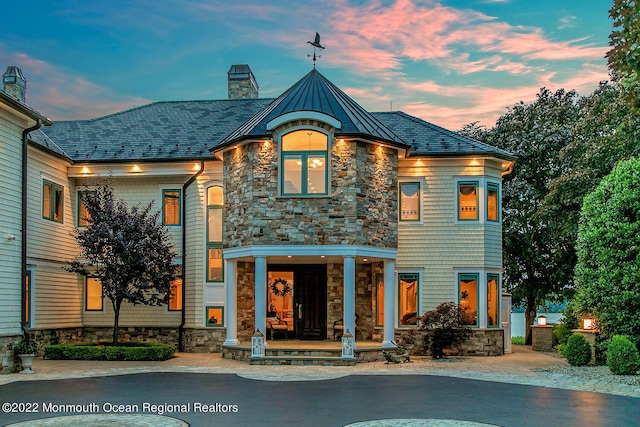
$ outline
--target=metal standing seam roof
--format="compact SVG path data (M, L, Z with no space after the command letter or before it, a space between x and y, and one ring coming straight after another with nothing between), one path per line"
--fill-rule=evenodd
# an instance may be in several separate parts
M257 138L270 136L266 125L274 119L284 114L301 111L312 111L326 114L335 118L341 122L342 127L336 131L335 136L359 136L408 148L404 141L371 114L363 108L315 69L314 69L286 91L271 104L251 118L222 141L213 149L218 149L248 138Z

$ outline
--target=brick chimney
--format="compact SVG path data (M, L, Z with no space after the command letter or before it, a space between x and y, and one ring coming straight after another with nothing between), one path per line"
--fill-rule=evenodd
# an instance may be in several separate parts
M20 102L25 103L26 99L26 80L23 75L21 70L16 66L8 66L7 69L3 75L3 90L8 94L14 97L20 101Z
M258 94L259 88L254 76L248 64L240 64L238 65L232 65L228 73L228 99L253 99L258 98Z

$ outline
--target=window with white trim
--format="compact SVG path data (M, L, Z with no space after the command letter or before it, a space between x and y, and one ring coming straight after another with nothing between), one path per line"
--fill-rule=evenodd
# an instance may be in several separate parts
M163 208L162 213L163 225L172 226L181 226L181 189L163 189L162 192Z
M85 311L103 311L103 294L102 285L100 279L93 277L85 277Z
M63 223L64 199L64 188L63 186L44 179L42 189L42 218L61 223Z

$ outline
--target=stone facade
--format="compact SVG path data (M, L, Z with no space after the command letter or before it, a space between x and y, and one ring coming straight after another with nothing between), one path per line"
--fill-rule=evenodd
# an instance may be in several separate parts
M398 235L397 211L398 207L397 172L398 164L397 154L393 150L368 143L337 140L330 145L330 194L326 196L302 197L279 197L279 167L277 142L254 142L232 149L224 154L225 199L224 218L224 239L226 248L260 245L361 245L397 249ZM329 128L320 122L299 120L284 126L280 133L293 126L306 126L318 128Z
M504 329L472 329L470 338L458 347L445 350L445 354L459 356L500 356L504 354ZM422 351L422 335L418 333L414 335L415 342L410 352L416 355L431 355L427 352ZM407 333L407 330L395 329L395 342L400 341L403 335Z

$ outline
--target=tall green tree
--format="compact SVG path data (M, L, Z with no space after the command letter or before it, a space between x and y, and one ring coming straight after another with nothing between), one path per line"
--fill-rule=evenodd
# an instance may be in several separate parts
M613 21L614 29L610 35L610 43L611 49L606 55L613 78L623 86L628 102L635 108L640 108L640 5L637 0L614 0L613 5L608 14Z
M100 279L102 285L103 295L111 301L114 312L113 343L117 344L118 340L119 318L123 302L153 306L167 304L170 294L170 283L175 278L176 267L172 260L176 256L168 233L159 220L159 212L152 212L152 203L141 209L136 206L130 207L122 200L116 200L112 187L108 182L96 186L95 191L85 193L82 202L87 212L87 227L75 230L75 237L82 253L79 259L69 262L67 270Z
M594 191L585 197L580 219L577 246L578 261L576 267L576 294L573 302L578 311L593 313L598 318L598 323L608 337L618 334L632 336L636 343L640 343L640 319L637 315L640 311L640 160L633 158L617 165L609 176L604 178Z
M578 103L579 115L574 128L571 142L560 151L560 160L563 166L563 173L551 181L550 190L545 199L540 212L547 218L550 225L555 231L555 254L564 256L567 268L563 270L567 277L557 279L567 282L571 281L576 260L575 249L580 212L584 197L596 187L602 178L609 174L618 162L638 154L640 135L640 116L634 113L632 107L625 101L623 93L618 85L603 82L590 96L580 99Z
M504 286L512 293L514 302L522 304L525 308L526 340L531 343L530 326L535 318L539 307L547 301L562 300L572 287L573 263L567 263L566 253L556 239L554 224L542 208L544 199L549 193L552 180L562 175L566 165L561 160L559 154L572 140L574 127L579 116L578 107L581 98L573 91L558 90L554 93L544 87L538 94L535 102L529 104L519 103L510 108L506 114L499 118L494 128L487 130L473 124L467 126L460 132L511 152L518 156L512 173L506 176L503 182L503 220Z

